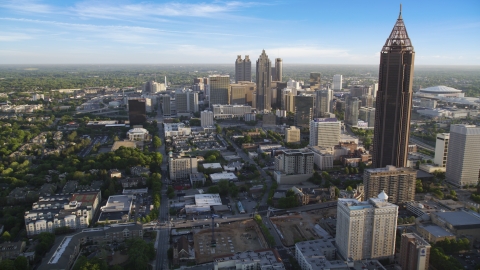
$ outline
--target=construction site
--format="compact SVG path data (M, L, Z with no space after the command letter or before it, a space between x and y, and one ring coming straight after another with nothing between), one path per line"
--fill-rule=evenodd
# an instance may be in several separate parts
M214 257L225 255L232 254L249 250L252 251L265 248L269 248L257 224L252 220L246 220L248 221L235 222L228 224L222 224L218 227L214 228L215 247L212 247L212 228L199 230L194 233L194 245L196 261L197 264L209 262L213 261Z
M331 209L317 210L308 212L296 213L295 214L291 213L288 215L272 217L270 219L276 228L275 228L280 235L281 240L285 246L293 246L296 242L303 241L326 238L330 237L326 231L319 225L322 224L325 219L331 219L336 217L336 208Z

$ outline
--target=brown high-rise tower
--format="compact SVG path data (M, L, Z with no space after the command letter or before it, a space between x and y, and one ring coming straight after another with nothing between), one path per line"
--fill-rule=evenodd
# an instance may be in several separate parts
M262 112L271 110L271 100L272 92L270 88L271 86L271 62L263 49L262 53L256 63L256 84L257 88L256 95L256 107L257 111Z
M414 58L415 54L413 46L408 36L402 17L400 9L400 14L392 31L381 51L379 73L379 87L376 99L376 108L374 138L373 167L378 168L390 165L398 167L406 167L407 163L408 147L412 101L412 88L414 69Z

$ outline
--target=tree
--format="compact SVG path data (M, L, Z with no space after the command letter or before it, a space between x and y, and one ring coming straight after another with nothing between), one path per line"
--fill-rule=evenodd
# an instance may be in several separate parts
M27 258L23 256L19 256L15 259L14 263L15 267L16 270L28 270L29 268L29 264Z
M162 144L161 140L158 136L154 136L152 140L153 145L155 148L159 148Z
M350 172L350 171L348 167L345 167L345 174L347 174L347 176Z
M219 192L219 187L217 186L212 186L208 188L208 193L218 194L220 191Z
M0 261L0 269L5 270L16 270L16 267L13 260L7 259Z
M7 231L5 231L2 235L2 240L5 241L10 241L11 237L10 233Z
M347 192L352 192L353 190L351 186L348 186L346 189Z
M450 193L451 196L456 197L457 195L455 190L451 190Z

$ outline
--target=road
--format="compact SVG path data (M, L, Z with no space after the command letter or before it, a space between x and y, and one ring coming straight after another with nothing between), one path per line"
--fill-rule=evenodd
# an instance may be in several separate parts
M157 237L155 247L157 251L156 258L154 264L154 269L158 270L169 269L168 263L167 252L170 246L170 222L167 222L167 225L162 227L154 226L154 228L157 232ZM167 187L168 186L164 184L162 188L161 201L159 212L158 220L162 222L170 220L169 214L168 203L168 198L166 194ZM159 136L162 142L162 145L159 150L163 157L162 165L167 163L167 157L165 153L164 136L163 123L163 119L160 108L157 111L157 117L154 119L158 122ZM167 178L166 172L162 172L162 180L164 183Z
M428 144L421 141L420 139L413 136L410 136L409 141L412 143L416 144L417 146L433 152L435 151L435 147L432 146Z

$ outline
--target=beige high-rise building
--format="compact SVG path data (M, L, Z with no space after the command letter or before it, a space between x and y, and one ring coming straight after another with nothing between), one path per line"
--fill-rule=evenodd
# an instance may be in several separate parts
M256 63L256 83L257 87L256 94L256 108L258 112L263 112L267 111L267 112L271 110L271 82L272 78L271 73L271 62L263 49L262 53Z
M375 198L371 198L364 202L360 202L355 199L339 199L337 205L337 215L336 236L335 240L339 254L343 259L352 258L353 260L372 259L393 259L395 251L395 244L398 210L398 206L388 202L388 197L383 191Z
M477 185L479 181L480 171L480 127L473 125L451 125L450 134L450 139L448 145L448 154L446 166L446 181L456 186L461 187L468 185Z
M240 81L251 81L251 62L249 58L249 55L245 55L245 59L241 59L241 55L238 55L236 60L235 63L235 82L237 83Z
M414 233L404 233L401 237L401 243L400 258L399 263L403 270L429 270L429 264L430 250L431 246L428 242L418 235Z
M284 91L284 109L288 112L295 112L295 96L291 90L287 89L289 91Z
M169 157L169 165L170 179L173 180L184 180L189 179L189 175L192 173L197 173L198 166L198 162L196 157Z
M436 137L436 143L435 150L434 163L439 166L444 167L446 167L447 162L448 150L450 135L449 133L438 133Z
M339 144L341 131L341 122L334 118L317 118L310 121L310 139L309 146L318 146L326 148L329 147L333 147Z
M417 173L417 171L407 167L399 168L389 165L384 168L368 169L365 170L363 178L363 182L365 187L365 198L371 198L383 190L389 194L388 202L398 204L414 200L415 192L415 184Z
M253 101L253 94L256 88L255 83L251 82L243 81L238 81L240 82L234 84L230 84L229 93L229 104L233 105L237 104L238 105L247 105L247 104L251 106Z
M299 129L294 126L289 127L291 128L286 128L285 131L285 142L290 143L300 143L301 138L300 133L300 129Z

